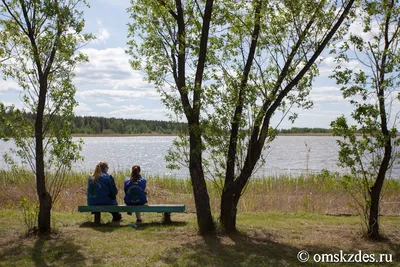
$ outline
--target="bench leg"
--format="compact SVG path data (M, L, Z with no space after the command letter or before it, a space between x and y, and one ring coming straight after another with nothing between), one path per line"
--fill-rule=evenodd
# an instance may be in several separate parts
M95 224L99 225L101 220L101 213L100 212L96 212L94 213L95 219Z
M165 224L170 224L172 223L171 218L171 213L163 213L163 219L162 223Z

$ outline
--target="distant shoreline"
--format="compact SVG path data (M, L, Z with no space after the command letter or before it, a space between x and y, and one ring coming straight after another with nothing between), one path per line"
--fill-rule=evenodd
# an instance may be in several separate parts
M72 134L73 137L132 137L151 136L177 136L177 134L164 134L151 133L147 134ZM281 133L277 135L280 136L332 136L332 134L330 133Z
M177 136L177 134L164 134L151 133L147 134L72 134L73 137L127 137L144 136Z

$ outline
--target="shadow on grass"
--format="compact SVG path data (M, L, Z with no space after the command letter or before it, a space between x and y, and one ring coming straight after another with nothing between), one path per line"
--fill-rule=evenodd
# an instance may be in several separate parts
M178 247L174 247L166 250L161 256L161 260L166 263L173 266L224 266L228 267L239 266L328 266L333 263L322 263L317 256L316 263L313 259L315 254L336 254L341 252L337 247L321 246L312 246L306 245L302 248L295 247L288 244L276 242L275 234L259 228L256 232L250 233L236 233L224 235L210 235L194 242L182 244ZM363 263L359 262L340 263L340 266L378 266L382 264L386 266L398 266L399 261L398 256L394 255L399 248L398 244L386 242L393 255L393 263ZM307 263L301 263L297 258L299 251L304 249L309 252L310 258ZM390 253L387 251L374 251L375 254L382 253ZM347 251L343 253L357 253L358 251ZM367 254L371 252L363 252ZM375 256L377 260L379 256Z
M149 228L153 228L155 227L159 228L161 227L165 228L174 227L183 227L187 225L188 223L189 222L181 221L177 221L167 224L163 224L162 222L158 222L152 221L154 222L146 222L138 224L137 225L136 230L145 230Z
M4 263L4 266L33 266L31 265L44 267L49 266L80 266L84 265L85 257L80 251L81 247L73 242L73 240L63 237L50 238L48 237L41 237L36 239L33 245L29 245L30 242L26 242L26 238L17 239L11 244L5 248L3 247L0 253L0 262Z
M67 265L72 266L77 266L81 265L85 260L85 256L79 252L81 248L77 245L71 240L49 240L45 238L39 238L35 243L33 248L31 252L32 258L35 263L35 266L49 266L48 263L52 266L56 265L59 266Z
M187 222L179 221L173 222L169 224L164 224L161 222L151 221L153 222L146 222L138 224L134 224L137 226L135 227L130 226L135 223L127 224L122 224L119 222L111 222L103 223L98 225L93 222L86 222L82 223L79 227L86 228L92 228L97 231L102 232L111 232L115 230L117 230L123 227L126 227L133 228L140 231L145 230L149 228L172 227L183 227L187 225L188 224Z
M206 236L201 240L191 243L185 243L179 247L175 247L168 250L163 254L162 259L165 263L175 266L225 266L229 267L236 266L297 266L301 264L296 257L300 249L288 245L275 242L272 234L265 232L258 236L251 236L244 233L237 232L237 233L222 236L212 235Z
M79 227L84 228L92 228L97 231L104 232L111 232L118 229L122 227L120 223L121 222L110 222L98 224L91 222L87 221L89 222L85 222L79 225Z

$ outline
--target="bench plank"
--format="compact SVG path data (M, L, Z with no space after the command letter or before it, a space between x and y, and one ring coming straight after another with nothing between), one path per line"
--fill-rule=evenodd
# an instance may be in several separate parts
M186 208L187 207L183 204L156 204L152 205L130 206L121 205L117 206L78 206L78 211L81 212L155 212L162 213L181 212L185 212Z

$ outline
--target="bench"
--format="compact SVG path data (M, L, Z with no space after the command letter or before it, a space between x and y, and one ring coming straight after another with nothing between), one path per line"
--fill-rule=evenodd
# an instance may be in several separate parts
M101 212L118 212L122 213L127 212L152 212L163 213L163 223L167 224L172 222L170 215L173 212L185 212L186 208L184 204L159 204L155 205L151 205L131 206L120 205L116 206L78 206L78 212L90 212L95 215L95 223L100 225Z

